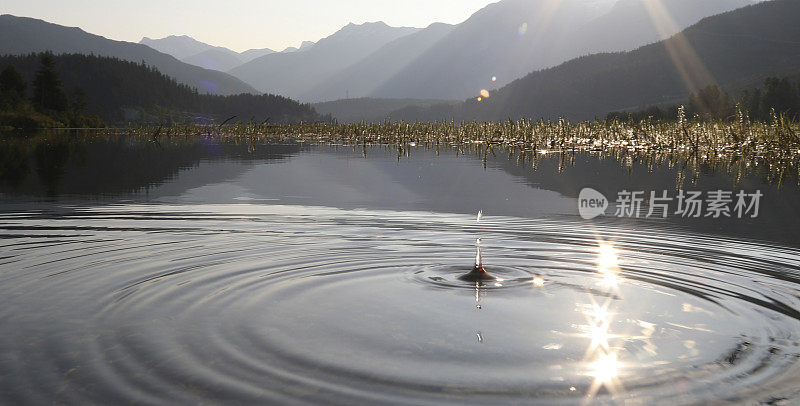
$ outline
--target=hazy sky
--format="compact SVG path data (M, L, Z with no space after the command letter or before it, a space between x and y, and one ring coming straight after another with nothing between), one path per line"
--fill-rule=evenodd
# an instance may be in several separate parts
M228 47L237 51L265 47L280 50L288 46L297 46L303 40L315 41L331 34L349 22L357 23L383 21L392 26L405 26L424 27L434 22L458 23L464 20L477 10L497 0L204 0L1 0L0 13L36 18L63 25L80 27L86 31L113 39L137 42L143 37L159 38L169 35L189 35L203 42Z

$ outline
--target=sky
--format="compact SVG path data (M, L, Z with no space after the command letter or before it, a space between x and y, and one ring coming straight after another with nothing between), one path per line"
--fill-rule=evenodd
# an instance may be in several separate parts
M224 46L239 52L253 48L267 48L281 50L289 46L297 46L304 40L316 41L329 35L351 22L358 24L366 22L383 21L392 26L424 27L434 22L460 23L476 11L497 0L230 0L138 0L134 1L112 0L1 0L0 13L35 18L62 25L79 27L88 32L117 40L137 42L143 37L160 38L170 35L186 35L215 46Z

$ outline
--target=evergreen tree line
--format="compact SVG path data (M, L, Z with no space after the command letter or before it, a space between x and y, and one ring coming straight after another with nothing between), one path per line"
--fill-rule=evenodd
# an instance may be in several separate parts
M61 79L55 68L55 60L52 54L46 53L40 55L38 67L31 81L32 93L28 98L28 85L22 74L14 66L8 65L0 73L0 125L22 128L49 127L103 127L103 122L96 116L87 116L83 114L86 108L85 93L81 88L77 87L68 95L63 89Z
M223 96L201 93L145 64L92 55L70 54L55 55L45 54L12 55L0 56L0 66L10 66L19 72L23 80L34 81L42 58L53 60L52 70L62 84L60 88L77 89L61 96L54 94L44 98L55 106L72 103L77 107L81 106L89 113L98 115L105 122L115 125L122 125L129 122L164 124L174 123L215 121L220 122L234 116L233 121L251 121L262 122L269 119L271 123L284 123L302 121L317 121L331 119L320 115L308 104L302 104L285 97L267 94L261 95L243 94L231 96ZM30 100L33 104L38 94L31 94ZM208 87L213 89L215 83L209 83Z
M685 111L688 117L698 116L705 119L726 120L734 120L737 114L737 109L753 120L768 121L772 120L773 113L777 116L783 115L794 120L800 119L800 81L794 83L788 78L781 78L770 77L765 80L763 87L743 91L738 99L734 100L715 85L710 85L695 93L691 93L685 105ZM666 107L652 106L643 110L632 112L613 112L608 114L607 119L625 120L629 119L640 120L651 118L658 120L676 120L678 116L678 104Z

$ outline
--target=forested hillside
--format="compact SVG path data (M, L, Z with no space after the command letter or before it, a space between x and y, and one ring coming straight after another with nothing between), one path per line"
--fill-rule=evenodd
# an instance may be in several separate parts
M204 94L161 73L156 69L143 63L134 63L113 58L85 55L68 54L54 56L56 69L68 95L80 90L85 94L86 111L91 114L97 114L108 124L118 124L130 121L150 122L223 120L234 115L241 121L253 120L261 122L269 118L273 122L313 121L323 119L311 106L302 104L282 96L245 94L226 96ZM17 69L28 84L32 81L40 62L38 53L19 56L0 56L0 70L10 65Z

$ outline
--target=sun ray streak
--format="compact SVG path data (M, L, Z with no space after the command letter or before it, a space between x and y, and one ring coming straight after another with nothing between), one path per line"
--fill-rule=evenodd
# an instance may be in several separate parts
M665 37L672 36L663 42L673 64L677 70L688 91L697 92L703 87L716 84L715 79L685 35L681 31L661 0L644 0L643 3L649 16L660 36Z

